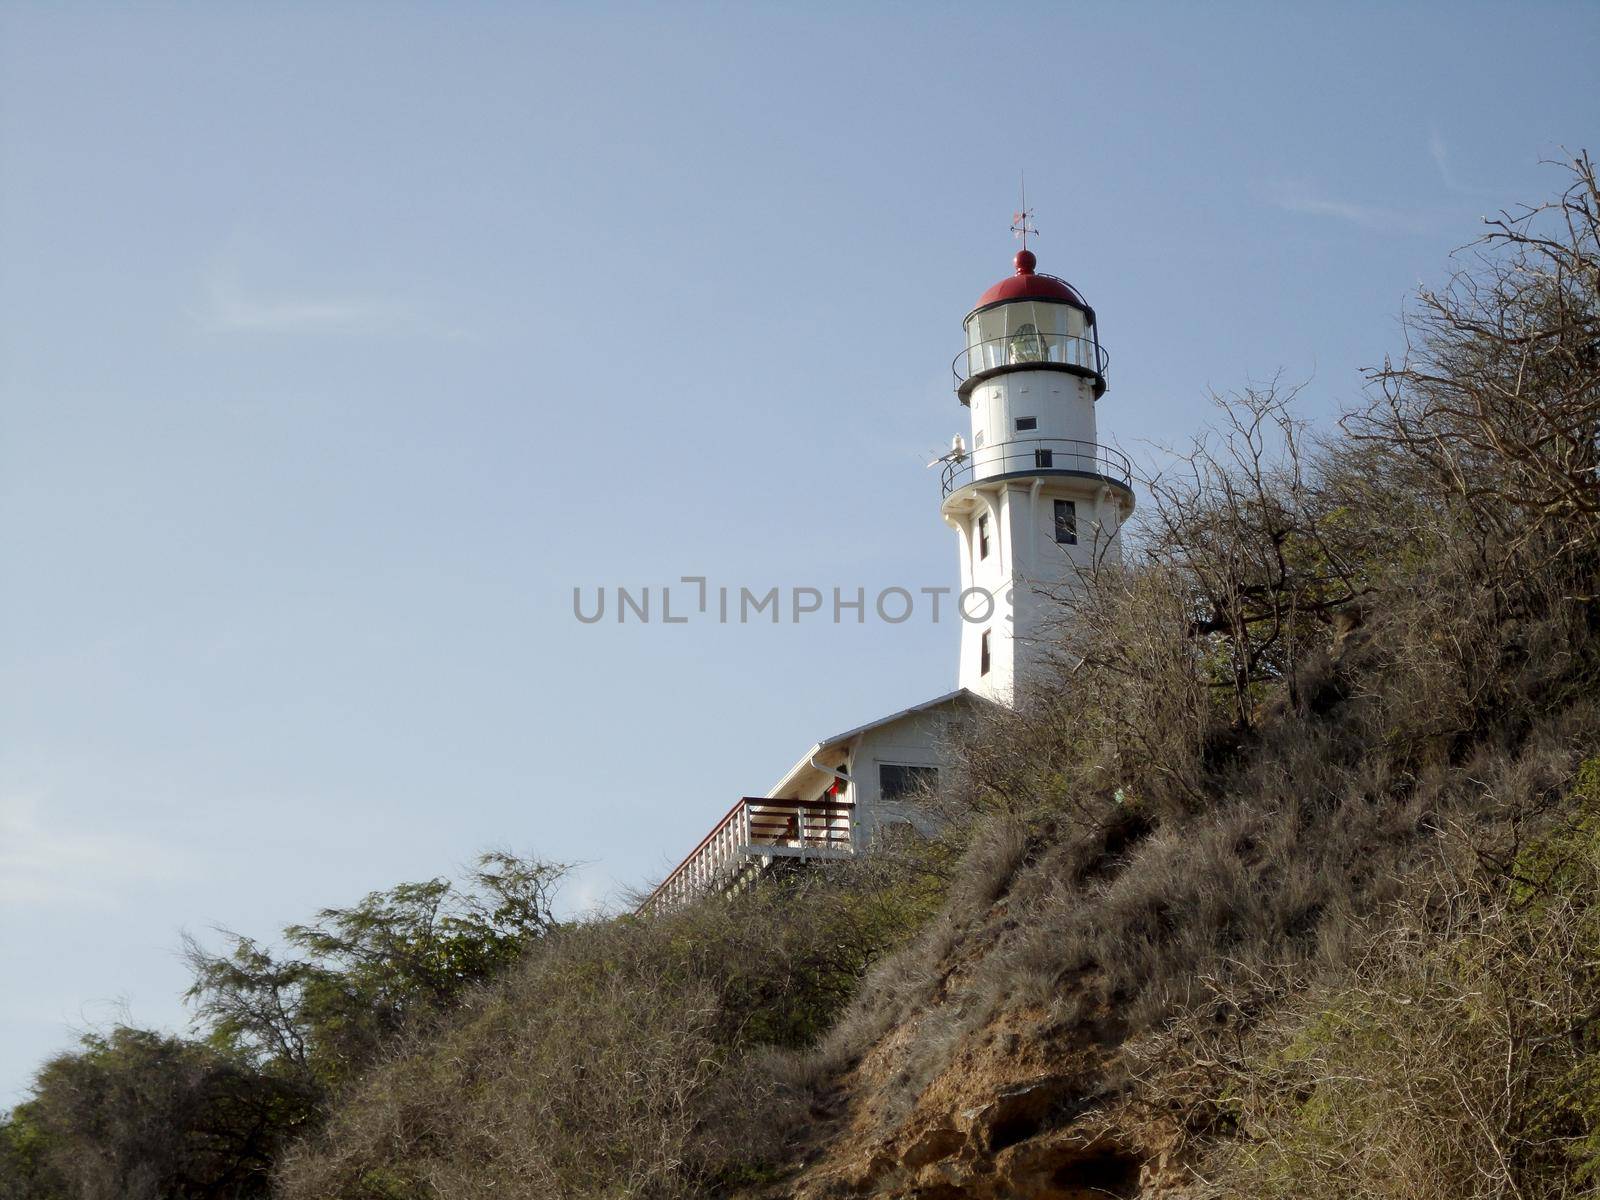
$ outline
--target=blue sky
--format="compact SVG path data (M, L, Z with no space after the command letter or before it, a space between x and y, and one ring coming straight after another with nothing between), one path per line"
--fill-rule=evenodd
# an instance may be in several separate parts
M664 871L739 794L762 791L815 739L954 686L954 624L580 625L571 615L572 587L662 585L689 573L734 586L938 586L953 583L957 557L926 462L965 422L948 382L965 310L1009 265L1018 172L1027 169L1041 268L1070 278L1096 306L1113 365L1101 436L1139 454L1184 439L1206 418L1205 393L1284 370L1324 419L1360 393L1360 368L1397 349L1400 305L1497 206L1544 196L1560 178L1538 161L1595 142L1600 6L704 5L9 5L0 8L0 1045L0 1100L77 1030L115 1019L181 1028L179 932L222 925L260 936L377 887L452 870L489 845L585 863L568 896L577 911Z

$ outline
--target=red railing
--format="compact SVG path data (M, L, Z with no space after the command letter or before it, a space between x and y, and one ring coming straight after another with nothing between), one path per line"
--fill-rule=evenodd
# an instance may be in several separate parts
M638 913L667 910L707 892L736 885L746 871L776 857L837 856L851 852L853 805L825 800L805 801L742 797L639 907Z

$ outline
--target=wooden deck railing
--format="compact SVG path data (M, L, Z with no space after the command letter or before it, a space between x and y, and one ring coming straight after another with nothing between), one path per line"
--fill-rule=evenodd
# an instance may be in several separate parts
M805 801L742 797L640 906L637 912L664 911L710 891L736 886L752 869L759 869L777 857L835 857L851 853L853 805L824 800Z

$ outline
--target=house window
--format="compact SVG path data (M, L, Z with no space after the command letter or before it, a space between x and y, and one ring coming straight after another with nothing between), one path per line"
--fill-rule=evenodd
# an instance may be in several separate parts
M1035 449L1036 468L1041 469L1053 468L1053 449Z
M978 531L979 553L980 559L987 559L989 552L988 519L987 515L980 515L978 519Z
M985 675L989 673L991 668L991 654L990 631L986 630L982 633L980 640L980 674Z
M1072 545L1077 544L1077 526L1075 501L1056 499L1054 503L1054 536L1057 543Z
M1037 417L1020 417L1015 420L1016 430L1020 432L1027 431L1033 431L1037 429Z
M937 786L939 772L937 767L894 764L879 764L880 797L887 802L926 794Z

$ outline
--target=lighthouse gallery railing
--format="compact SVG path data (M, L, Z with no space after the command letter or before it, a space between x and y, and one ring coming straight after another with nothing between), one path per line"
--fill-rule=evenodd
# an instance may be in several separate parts
M1104 380L1108 373L1109 355L1096 340L1080 336L1029 330L1025 332L1016 332L975 343L956 356L952 363L952 372L958 388L974 376L1004 367L1014 367L1038 364L1075 367L1096 373Z
M1044 438L1023 438L976 449L946 463L941 478L942 492L945 496L976 481L1005 475L1057 472L1100 478L1127 488L1132 487L1132 465L1127 457L1115 449L1094 443L1072 439Z

